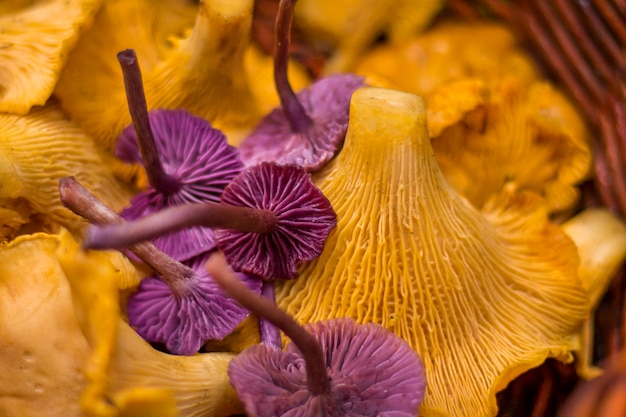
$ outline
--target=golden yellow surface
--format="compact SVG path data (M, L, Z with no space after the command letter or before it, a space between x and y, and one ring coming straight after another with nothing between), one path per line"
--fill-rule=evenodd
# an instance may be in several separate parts
M26 115L33 106L44 105L52 92L69 52L73 48L84 29L90 25L103 0L40 0L32 2L4 0L0 6L0 112L9 112Z
M421 355L428 381L427 393L420 411L421 416L493 416L496 412L495 394L517 375L542 363L548 356L570 361L570 350L577 348L576 337L589 310L588 296L578 277L578 256L573 242L547 219L547 210L540 197L530 193L518 193L510 187L487 204L484 213L476 210L447 184L435 161L426 126L426 110L422 99L412 94L366 87L353 94L350 112L350 124L344 147L339 155L320 175L316 183L330 201L338 216L337 228L330 234L321 257L302 268L298 280L278 284L277 303L303 323L348 315L361 323L373 322L381 324L406 340Z

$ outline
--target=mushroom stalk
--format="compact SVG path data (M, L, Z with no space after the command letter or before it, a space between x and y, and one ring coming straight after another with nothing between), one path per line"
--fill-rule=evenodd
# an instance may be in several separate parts
M283 110L294 132L305 133L309 131L313 125L313 121L307 114L303 106L298 100L294 91L288 81L288 62L291 30L295 4L297 0L280 0L275 27L274 75L275 83Z
M330 381L326 369L326 361L321 346L315 337L309 333L290 316L266 299L256 295L243 285L234 274L223 255L218 254L211 257L206 266L213 279L218 283L225 293L254 314L267 320L276 326L286 334L299 349L306 363L307 379L307 385L310 392L314 395L327 395L331 393Z
M180 183L173 177L165 172L160 160L149 118L148 110L142 81L142 77L135 51L131 49L127 49L118 53L117 57L122 70L128 105L133 125L137 135L137 141L148 179L152 187L165 194L176 192L180 187Z
M61 200L65 206L78 215L93 223L102 225L113 224L121 225L125 224L125 220L101 202L86 189L73 177L65 177L60 180L59 192ZM162 277L175 295L183 296L185 287L182 283L185 279L194 275L194 270L174 260L150 243L139 243L130 247L130 250Z
M282 344L279 329L274 325L263 317L259 317L259 330L261 342L267 345L280 349L282 349ZM261 296L263 297L276 306L274 286L274 281L264 281L262 285Z
M278 218L275 213L269 210L258 209L213 203L195 203L170 207L132 222L103 226L90 229L87 233L84 244L86 248L95 249L116 248L125 247L156 238L161 235L194 226L201 226L239 230L243 232L266 233L274 231L278 223Z

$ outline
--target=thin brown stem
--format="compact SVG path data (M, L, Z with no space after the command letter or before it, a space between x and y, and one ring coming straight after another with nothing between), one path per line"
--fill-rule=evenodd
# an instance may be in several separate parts
M177 191L180 187L180 183L173 177L166 173L161 163L149 119L149 115L142 80L142 76L135 52L131 48L118 53L117 57L122 69L128 105L136 135L143 162L150 184L157 190L165 194L169 194Z
M100 201L86 189L73 177L61 178L59 189L61 200L65 206L78 215L95 224L102 225L123 225L125 220ZM195 273L192 269L178 262L159 250L152 243L139 243L128 248L138 257L154 270L170 287L174 293L181 287L180 282L184 279L191 277Z
M258 233L269 233L276 229L278 222L278 216L273 211L213 203L191 203L167 208L132 222L122 224L90 228L85 239L85 247L93 249L118 248L126 247L141 242L153 239L159 236L193 226L200 226L238 230L243 232Z
M274 76L275 84L279 95L283 110L294 132L306 134L312 126L313 122L298 99L288 80L288 63L292 21L293 17L296 0L281 0L276 19L275 31Z
M207 270L224 291L228 295L255 315L266 319L279 328L291 339L301 352L306 364L308 389L314 395L325 395L331 392L330 382L326 369L326 360L319 342L290 316L266 299L255 294L239 281L222 254L218 253L212 256L206 264Z

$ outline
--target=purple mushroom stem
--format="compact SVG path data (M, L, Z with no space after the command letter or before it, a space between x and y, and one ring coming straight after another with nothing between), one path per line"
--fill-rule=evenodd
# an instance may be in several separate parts
M127 49L118 53L117 57L122 69L128 105L142 158L148 179L152 186L164 194L170 194L176 192L182 185L173 177L166 173L160 160L153 132L150 124L147 105L142 81L142 77L135 51L131 49Z
M278 216L270 210L241 207L219 203L191 203L167 208L132 222L89 228L85 238L84 247L92 249L119 248L133 245L140 242L153 239L163 234L194 226L201 226L239 230L244 232L261 233L269 233L276 229L278 222Z
M74 177L66 177L61 179L59 189L61 200L65 206L78 215L95 224L106 225L123 225L125 220L101 202L78 182ZM151 243L139 243L130 247L130 250L160 275L176 295L183 296L185 287L180 283L185 279L191 277L194 273L192 269L174 260L164 253L160 251Z
M307 379L307 387L312 395L327 395L331 393L331 386L328 374L326 370L326 361L321 346L315 337L308 332L291 317L268 300L255 294L242 284L230 267L224 257L220 255L211 257L205 266L213 278L220 286L224 292L252 313L269 321L285 333L299 349L306 363Z
M259 330L261 342L267 345L278 349L282 349L282 344L279 329L269 321L262 317L259 317ZM263 297L273 304L276 304L275 298L274 283L273 281L264 281L262 285L261 296Z
M304 108L298 99L288 80L288 62L291 30L295 4L297 0L281 0L279 5L275 27L274 75L275 84L285 114L292 128L296 132L305 133L308 137L313 125L313 120L307 114ZM311 146L315 145L311 142Z

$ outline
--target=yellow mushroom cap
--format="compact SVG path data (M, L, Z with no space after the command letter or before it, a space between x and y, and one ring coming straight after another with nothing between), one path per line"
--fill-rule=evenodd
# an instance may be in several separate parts
M436 124L429 124L433 147L438 163L452 186L477 207L482 207L489 198L501 191L508 182L514 183L519 190L530 190L543 196L551 212L561 212L572 208L579 199L579 191L575 186L589 175L592 161L588 132L581 116L562 94L547 82L537 81L529 83L518 79L508 78L488 89L486 80L478 79L466 79L437 88L428 98L429 116L436 116Z
M390 81L398 89L427 97L438 87L465 78L481 78L487 81L498 81L506 76L528 81L537 80L541 75L532 60L520 46L514 34L504 25L490 22L470 23L456 23L446 22L436 26L424 33L407 39L403 43L380 46L363 55L354 68L354 72L361 75Z
M22 226L38 231L54 228L56 224L75 229L83 225L83 220L76 216L64 207L59 198L58 189L60 177L74 176L107 204L119 211L127 204L130 194L115 179L106 160L96 148L92 139L84 134L82 130L67 120L57 106L51 104L45 107L35 109L26 116L7 114L0 114L0 193L0 212L8 222L4 223L0 240L10 238L19 232Z
M159 108L176 109L182 108L211 122L214 127L223 130L234 144L254 126L264 111L278 101L276 94L267 94L267 85L274 86L271 76L272 62L260 56L250 45L253 0L215 0L202 2L195 9L195 22L187 16L190 10L184 7L180 14L170 8L179 4L152 0L117 0L107 2L97 16L92 27L82 38L72 53L62 74L55 92L60 98L62 106L103 148L112 149L119 134L131 121L127 105L122 75L116 57L117 52L129 48L135 49L142 72L147 104L150 110ZM300 70L294 78L300 86L306 78ZM167 17L182 15L171 24ZM272 103L258 103L266 99ZM183 30L188 26L192 26L192 30Z
M0 112L26 114L34 105L44 105L52 93L62 68L66 61L68 53L76 43L79 35L86 26L90 25L96 12L103 0L57 0L47 1L37 0L22 4L13 4L14 8L10 7L12 2L5 6L7 10L0 10L0 63Z
M522 48L512 32L500 23L454 23L446 22L402 45L381 47L365 56L355 71L388 86L424 96L428 110L428 126L437 160L449 183L478 208L511 181L520 190L529 190L544 196L551 212L563 212L572 208L580 196L575 185L586 178L591 170L590 138L583 118L565 96L547 82L540 79L540 74L531 58Z
M297 280L277 286L277 303L303 323L345 316L351 317L362 323L373 322L381 324L407 341L422 357L429 383L420 416L491 416L496 414L495 394L517 375L551 357L570 360L570 350L576 347L576 334L588 312L588 297L577 275L578 259L575 247L569 238L547 220L547 211L540 198L530 193L519 194L510 190L489 202L484 213L478 212L447 184L434 159L426 127L426 112L422 98L407 93L366 87L354 93L351 104L349 128L343 150L316 181L337 213L338 223L319 258L303 267Z

